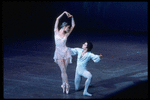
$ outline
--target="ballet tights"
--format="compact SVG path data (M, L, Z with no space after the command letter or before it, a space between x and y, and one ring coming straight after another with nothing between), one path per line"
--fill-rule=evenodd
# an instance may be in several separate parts
M81 80L81 76L85 77L86 78L87 78L85 82L85 85L83 95L90 96L91 96L93 95L87 92L87 91L91 81L92 75L89 71L86 70L82 73L84 74L79 74L76 69L75 80L75 90L78 90L79 88L79 87Z
M57 60L58 64L58 66L59 66L61 71L62 85L61 86L63 90L63 93L65 93L65 90L68 95L69 91L69 87L70 87L68 83L68 77L66 71L69 61L69 59L65 59L67 60Z

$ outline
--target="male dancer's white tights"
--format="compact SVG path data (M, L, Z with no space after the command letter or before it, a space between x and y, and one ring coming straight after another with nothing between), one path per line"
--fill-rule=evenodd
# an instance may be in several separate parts
M91 81L92 75L89 71L86 70L82 72L84 73L81 74L80 75L76 69L75 80L75 90L78 90L79 88L80 82L81 80L81 76L85 77L86 79L87 77L85 84L83 95L91 96L93 95L87 92L87 91Z

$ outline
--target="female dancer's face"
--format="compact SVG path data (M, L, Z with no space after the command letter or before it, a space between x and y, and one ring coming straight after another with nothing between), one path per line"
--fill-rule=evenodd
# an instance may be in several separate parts
M70 29L69 30L70 25L67 25L65 28L65 32L68 33Z
M87 42L85 42L82 46L83 49L87 49Z

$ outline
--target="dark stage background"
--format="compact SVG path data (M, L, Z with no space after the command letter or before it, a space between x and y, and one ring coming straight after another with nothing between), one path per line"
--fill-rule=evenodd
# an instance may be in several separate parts
M148 28L148 2L26 2L19 2L15 1L11 2L6 2L2 1L2 24L3 58L3 94L4 98L40 98L70 98L80 99L109 98L148 98ZM74 90L74 82L76 62L76 55L73 59L73 63L67 67L67 72L70 86L71 86L69 95L63 94L60 87L61 83L61 76L60 70L57 64L55 64L53 59L55 47L54 38L54 33L53 31L56 18L65 10L72 14L74 17L76 26L67 40L67 46L72 48L75 47L81 47L86 40L90 40L94 45L92 52L96 54L103 54L103 57L100 63L95 64L91 61L88 65L88 69L92 72L92 81L88 91L94 95L91 97L87 97L82 95L85 79L83 79L80 86L81 90L77 91ZM71 24L71 19L68 19L66 15L59 22L66 21Z
M2 28L3 38L4 42L16 41L20 40L46 37L49 38L53 38L53 30L56 17L57 17L65 10L72 14L74 17L76 25L74 30L73 32L77 34L79 32L84 31L96 31L99 33L102 31L131 31L135 33L133 34L136 34L140 32L140 34L147 34L148 30L148 2L26 2L19 2L15 1L11 2L7 2L3 1L2 4ZM71 20L64 16L61 21L64 20L69 21Z

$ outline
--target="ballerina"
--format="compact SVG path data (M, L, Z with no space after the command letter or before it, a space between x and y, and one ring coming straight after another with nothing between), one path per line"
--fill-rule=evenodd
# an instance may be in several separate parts
M67 95L69 92L69 88L70 86L68 82L68 79L66 71L67 67L69 63L72 63L72 58L69 51L68 47L66 45L67 39L70 34L74 28L75 26L75 24L74 19L72 15L66 11L63 12L63 13L56 18L56 20L54 28L54 33L55 45L55 49L54 56L53 58L55 63L57 63L60 68L61 72L62 84L61 86L63 90L63 92L64 94L66 90ZM60 19L65 13L68 17L69 19L71 16L71 25L72 23L71 27L65 22L62 23L60 31L58 28L59 21Z

